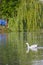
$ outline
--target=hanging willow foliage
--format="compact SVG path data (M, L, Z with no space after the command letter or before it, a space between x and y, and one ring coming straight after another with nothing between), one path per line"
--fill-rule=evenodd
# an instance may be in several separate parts
M0 18L9 18L9 28L11 28L16 31L23 31L24 29L24 28L28 30L26 31L35 31L41 28L43 28L43 3L42 5L39 1L35 0L2 0L0 6L1 4L0 16L1 14ZM23 25L23 21L24 19L24 23ZM26 26L27 26L28 27L23 27ZM26 25L25 24L26 22Z

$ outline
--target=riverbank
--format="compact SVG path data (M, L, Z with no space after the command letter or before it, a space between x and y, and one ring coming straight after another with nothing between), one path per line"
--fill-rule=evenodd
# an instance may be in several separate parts
M11 29L7 28L3 26L0 26L0 33L7 33L12 32Z

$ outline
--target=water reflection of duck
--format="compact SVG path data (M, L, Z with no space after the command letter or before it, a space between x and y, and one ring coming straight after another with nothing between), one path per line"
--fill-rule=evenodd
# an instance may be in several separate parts
M28 52L30 51L28 50L37 51L37 44L36 44L29 46L28 42L27 44L26 42L27 48L27 52Z

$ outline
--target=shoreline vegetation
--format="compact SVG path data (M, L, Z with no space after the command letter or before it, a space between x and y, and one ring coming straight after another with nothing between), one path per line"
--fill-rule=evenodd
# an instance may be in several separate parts
M3 28L5 32L23 32L21 31L26 32L30 32L34 31L32 32L37 31L43 31L43 5L40 1L39 3L39 0L27 0L29 1L25 0L8 0L10 1L6 0L2 0L1 2L0 0L0 8L1 6L0 11L0 19L6 19L4 20L8 19L9 20L8 23L8 28L7 29L4 27L5 28L1 27L2 28Z
M8 28L5 28L4 26L0 26L0 33L8 33L13 31Z

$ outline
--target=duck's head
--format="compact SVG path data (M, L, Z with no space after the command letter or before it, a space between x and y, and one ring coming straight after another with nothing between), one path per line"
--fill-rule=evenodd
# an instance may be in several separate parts
M25 43L28 44L28 42Z
M29 43L26 43L27 46L29 46Z

